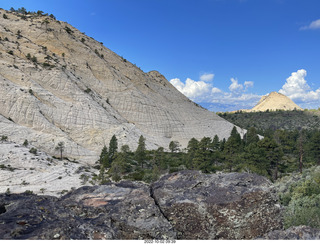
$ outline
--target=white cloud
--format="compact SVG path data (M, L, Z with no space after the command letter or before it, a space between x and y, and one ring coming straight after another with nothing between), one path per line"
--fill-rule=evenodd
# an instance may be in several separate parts
M231 85L229 87L229 91L230 89L231 93L240 94L243 90L243 85L238 83L238 80L234 78L229 79L231 80Z
M211 85L203 81L195 81L189 78L188 77L184 84L182 81L181 83L180 79L176 78L175 79L171 79L170 82L173 85L182 93L189 98L193 100L197 100L206 94L210 92L211 88Z
M238 80L234 78L230 79L231 83L229 87L229 91L225 92L219 88L215 87L210 83L204 81L212 81L215 75L211 74L211 76L201 76L199 81L195 81L189 78L183 83L179 78L171 79L170 82L173 85L181 92L195 102L209 104L210 108L215 111L221 111L225 110L230 111L253 107L258 102L261 97L260 95L246 93L248 88L253 87L254 82L250 81L246 81L241 85Z
M214 78L214 74L208 73L204 73L204 74L200 76L200 81L208 82L212 82Z
M222 93L222 90L218 89L220 88L213 87L211 90L212 95L213 94L218 93Z
M300 30L316 29L320 29L320 19L313 21L309 24L309 25L301 27Z
M301 69L296 72L293 72L290 77L287 78L285 83L279 91L281 93L287 96L291 99L297 101L295 102L309 103L320 99L320 88L314 91L312 90L305 79L306 75L307 75L307 71L303 69Z

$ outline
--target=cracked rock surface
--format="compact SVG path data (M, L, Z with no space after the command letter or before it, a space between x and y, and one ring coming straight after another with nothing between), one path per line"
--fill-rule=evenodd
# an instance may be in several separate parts
M155 204L153 199L149 195L149 190L147 186L143 184L128 182L124 182L117 184L110 184L101 186L83 187L61 198L57 198L49 196L28 195L24 194L0 195L0 238L3 239L176 239L175 233L172 229L171 224L164 218Z
M25 194L0 194L0 239L6 239L252 239L260 237L273 230L282 229L281 210L271 183L265 178L257 175L236 173L207 175L194 171L183 171L165 176L151 186L146 184L135 182L129 182L111 183L99 186L84 186L60 198Z
M136 66L65 22L55 20L47 16L27 15L23 19L18 14L0 9L1 16L5 13L9 18L2 18L0 24L0 135L5 135L12 141L22 144L25 139L37 148L49 154L58 156L55 146L62 140L65 145L65 156L93 164L97 160L103 146L108 143L113 135L117 136L119 146L126 144L133 150L137 148L139 136L143 135L146 139L147 149L168 148L170 141L178 141L184 148L192 137L201 139L205 136L218 135L220 139L228 138L234 125L194 103L182 94L162 75L156 71L144 72ZM239 133L245 133L239 129Z
M259 239L270 240L319 240L320 238L320 230L315 228L313 228L306 226L295 226L285 230L278 230L272 231L266 234L261 238Z
M281 213L281 209L271 183L264 177L253 174L241 173L235 173L207 175L194 171L183 171L162 177L159 181L152 185L152 189L154 197L166 218L172 223L177 233L178 238L183 239L251 239L272 230L282 228Z

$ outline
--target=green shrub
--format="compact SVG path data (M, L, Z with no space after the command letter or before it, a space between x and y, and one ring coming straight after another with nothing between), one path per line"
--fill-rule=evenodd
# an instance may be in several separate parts
M1 141L7 141L8 139L8 137L6 136L1 136Z
M311 196L320 194L320 189L319 184L312 179L309 179L303 182L294 189L292 193L292 199L297 199L302 198L306 196Z
M286 210L284 218L284 222L285 228L288 228L292 226L306 225L315 228L320 228L320 195L314 195L312 196L307 196L291 200Z
M74 32L67 26L64 28L68 34L72 34Z
M34 194L33 191L29 190L26 190L24 193L28 195L30 195Z
M32 148L28 151L31 153L35 155L37 154L37 149L36 148Z
M26 139L23 144L23 146L27 147L29 144L28 140Z
M86 88L88 89L84 90L84 92L89 93L91 92L91 89L90 88Z
M136 170L136 171L128 175L128 177L125 177L131 180L138 181L142 181L144 177L145 172L142 170Z
M292 226L307 225L316 228L320 228L320 185L319 187L320 179L320 167L314 167L304 171L302 175L300 175L298 179L296 175L286 179L291 184L286 185L284 189L280 195L280 200L282 204L286 206L285 210L284 219L284 224L286 229Z
M31 59L32 62L37 63L37 59L34 55Z

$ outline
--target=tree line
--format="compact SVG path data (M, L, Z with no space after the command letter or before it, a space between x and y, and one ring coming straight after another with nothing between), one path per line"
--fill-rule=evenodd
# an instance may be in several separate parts
M27 11L26 8L22 7L17 9L15 9L12 7L11 6L10 11L13 12L24 15L30 14L30 15L47 16L52 17L50 18L56 19L54 15L52 14L49 15L48 13L44 13L43 11L39 10L37 12L31 11Z
M144 181L149 183L158 179L160 175L187 169L194 170L199 170L205 173L214 173L218 171L225 172L246 172L255 173L265 176L274 181L286 174L296 171L302 171L302 169L313 165L320 164L320 130L297 130L291 131L281 130L271 131L269 130L264 133L263 138L259 138L256 129L251 127L242 138L234 126L228 139L220 139L216 134L213 138L205 137L200 140L193 138L188 142L188 147L182 150L179 142L171 141L169 145L169 151L166 151L162 146L155 150L147 150L144 137L140 136L138 146L135 151L131 151L128 145L123 145L119 150L116 136L114 134L109 143L109 147L104 146L100 154L100 158L97 162L97 167L101 170L97 178L102 183L107 182L110 178L115 181L123 179Z

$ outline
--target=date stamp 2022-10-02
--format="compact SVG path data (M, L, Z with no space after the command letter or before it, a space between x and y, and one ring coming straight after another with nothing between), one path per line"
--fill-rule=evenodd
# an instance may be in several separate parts
M175 244L178 242L175 240L144 240L144 244Z

